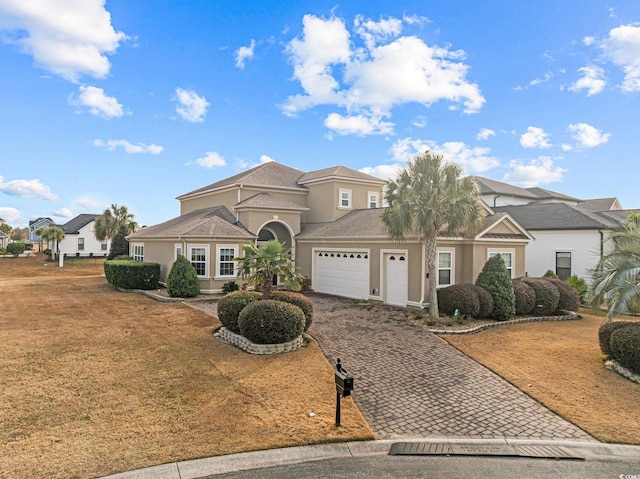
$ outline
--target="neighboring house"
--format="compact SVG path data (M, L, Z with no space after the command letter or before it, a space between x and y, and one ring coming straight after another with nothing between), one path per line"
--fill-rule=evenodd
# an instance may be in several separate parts
M479 187L481 197L491 208L495 207L517 205L523 205L533 203L548 203L552 202L556 203L560 202L576 206L581 200L567 195L538 187L530 188L522 188L495 180L477 176L473 176Z
M0 231L0 248L6 248L9 241L9 236L5 233L2 231Z
M35 220L29 220L29 232L28 237L29 241L36 243L40 241L40 236L36 233L38 229L42 227L46 227L55 226L54 222L51 218L47 217L40 217Z
M311 287L318 292L360 299L372 299L399 306L422 306L428 296L427 268L424 249L417 236L409 236L404 244L393 242L385 232L381 220L384 180L341 166L306 173L275 162L269 162L229 178L180 196L180 216L158 225L148 227L129 236L131 255L137 259L161 264L161 281L165 281L172 264L179 254L185 256L195 266L204 293L220 292L225 282L237 280L234 257L240 256L243 245L276 239L292 249L295 262L301 273L311 278ZM533 238L506 213L495 213L487 207L484 222L477 234L438 239L438 286L474 281L489 257L498 253L503 254L512 277L525 275L525 245Z
M97 256L102 257L108 255L110 247L110 240L98 241L95 236L95 220L101 215L93 214L81 214L59 227L64 231L65 236L58 246L60 254L68 256Z

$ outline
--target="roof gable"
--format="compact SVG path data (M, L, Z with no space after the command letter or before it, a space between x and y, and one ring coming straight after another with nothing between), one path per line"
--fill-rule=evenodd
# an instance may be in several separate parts
M61 227L65 234L75 234L79 232L79 230L91 222L96 220L100 215L94 214L80 214L74 218L69 221Z
M385 184L386 181L368 174L343 166L335 166L306 173L299 178L298 183L305 184L323 180L334 179L356 180L377 183L381 185Z

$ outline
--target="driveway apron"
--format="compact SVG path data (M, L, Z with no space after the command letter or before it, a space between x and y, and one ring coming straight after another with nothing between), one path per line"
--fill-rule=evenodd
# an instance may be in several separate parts
M448 436L471 438L502 438L595 441L589 434L563 419L486 368L460 352L413 320L406 310L382 305L360 305L358 301L317 294L313 294L314 320L309 332L318 342L323 352L335 366L337 356L341 359L343 367L355 378L354 399L375 433L381 438Z

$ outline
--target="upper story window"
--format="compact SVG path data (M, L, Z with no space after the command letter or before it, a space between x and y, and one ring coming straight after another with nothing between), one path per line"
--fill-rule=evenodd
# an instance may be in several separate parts
M379 194L376 192L369 192L368 195L368 207L371 208L378 208L379 206Z
M339 192L339 207L344 208L351 208L352 206L352 190L348 189L340 189Z
M133 244L132 249L132 256L134 260L140 261L144 261L144 244Z

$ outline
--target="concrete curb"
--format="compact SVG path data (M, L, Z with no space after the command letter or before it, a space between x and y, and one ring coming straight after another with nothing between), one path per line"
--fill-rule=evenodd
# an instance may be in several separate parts
M106 476L100 479L197 479L212 475L241 471L330 459L387 455L392 444L399 442L441 443L484 445L492 445L501 444L522 446L531 445L561 446L573 450L587 461L636 461L640 464L640 446L600 443L547 440L536 441L511 439L475 439L442 437L443 438L402 438L387 440L337 443L308 446L301 446L243 453L177 462Z

